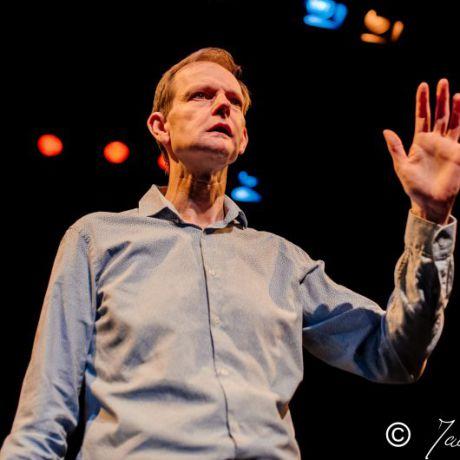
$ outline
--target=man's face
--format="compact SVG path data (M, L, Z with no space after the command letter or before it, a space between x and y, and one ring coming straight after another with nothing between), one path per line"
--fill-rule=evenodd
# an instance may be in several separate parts
M217 171L232 163L237 159L238 155L243 153L247 144L247 133L243 111L243 95L237 79L226 69L216 63L208 62L195 62L184 67L174 76L174 97L171 108L165 123L165 130L169 135L167 149L191 171Z

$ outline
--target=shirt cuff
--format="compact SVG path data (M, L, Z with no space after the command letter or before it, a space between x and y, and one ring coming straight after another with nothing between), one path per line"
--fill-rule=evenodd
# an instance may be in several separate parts
M405 246L422 252L422 254L435 260L442 260L448 258L453 254L455 243L457 219L451 214L447 224L441 225L424 219L418 216L409 210L404 239Z

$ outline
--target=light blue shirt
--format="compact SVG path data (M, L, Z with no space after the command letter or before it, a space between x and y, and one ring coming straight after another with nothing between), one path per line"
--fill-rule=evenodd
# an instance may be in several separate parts
M303 376L302 347L329 364L379 383L411 383L418 379L423 361L433 351L442 331L444 314L453 281L453 253L457 221L452 215L448 224L442 227L409 213L405 233L405 249L395 268L395 286L386 311L371 300L332 281L325 273L323 260L312 260L304 250L276 234L249 228L245 214L227 195L224 202L225 219L204 229L184 221L163 194L166 188L153 185L140 201L137 208L118 213L96 212L83 216L67 229L58 249L47 288L30 361L22 387L13 427L0 452L0 460L64 458L67 447L67 437L77 424L80 410L84 410L85 430L79 460L218 460L244 458L292 460L301 458L288 405ZM85 380L85 406L79 409L78 396Z

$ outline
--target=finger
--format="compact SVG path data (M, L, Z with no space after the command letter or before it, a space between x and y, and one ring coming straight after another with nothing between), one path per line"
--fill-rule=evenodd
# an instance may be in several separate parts
M398 135L393 131L386 129L383 133L387 146L388 150L392 157L394 163L399 163L406 160L407 156L402 142Z
M452 105L452 111L450 119L450 123L449 128L446 135L456 141L460 140L460 93L458 93L453 96Z
M416 107L415 126L415 130L414 135L420 132L429 132L431 128L431 116L429 100L429 87L426 82L422 82L418 87L416 94Z
M441 134L445 134L447 128L449 117L449 85L447 79L444 78L439 81L437 86L436 101L436 105L435 118L434 122L433 131Z

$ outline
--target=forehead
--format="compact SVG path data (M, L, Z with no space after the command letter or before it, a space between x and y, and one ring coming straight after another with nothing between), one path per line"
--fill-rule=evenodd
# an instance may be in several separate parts
M195 86L205 85L221 87L225 90L236 92L242 94L240 86L235 76L229 71L220 65L213 62L199 61L188 64L177 72L174 78L174 86L177 94L187 91L190 87Z

